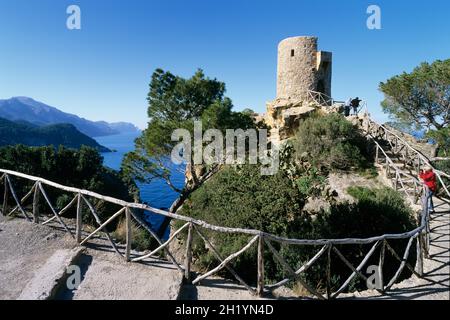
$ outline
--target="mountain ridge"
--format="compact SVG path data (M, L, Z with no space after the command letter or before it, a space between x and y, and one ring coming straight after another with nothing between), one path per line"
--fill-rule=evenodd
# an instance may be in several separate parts
M140 130L135 125L125 122L121 122L109 123L105 121L92 121L78 116L74 114L64 112L55 107L46 104L25 96L19 96L8 99L0 99L0 118L15 122L25 121L35 125L42 126L66 123L74 125L80 132L92 138L96 137L112 135L127 132L136 132Z
M85 145L96 149L100 152L111 152L111 150L101 145L92 138L82 133L72 124L57 124L45 126L37 126L26 121L14 122L0 117L0 147L10 145L22 144L29 146L41 146L52 145L56 147L60 145L70 148L79 149L83 145Z

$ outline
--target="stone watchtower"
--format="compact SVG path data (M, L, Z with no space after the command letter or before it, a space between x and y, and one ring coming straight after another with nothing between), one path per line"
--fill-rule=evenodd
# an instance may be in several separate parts
M332 56L331 52L317 51L317 37L291 37L283 40L279 43L278 48L277 85L277 95L276 100L268 103L267 106L266 123L272 127L280 130L280 138L283 139L291 135L292 131L298 126L298 120L315 109L308 105L308 91L316 91L331 97Z
M329 52L317 52L317 37L291 37L281 41L278 46L277 90L277 98L283 99L306 100L308 90L320 92L330 96L331 94L331 58L332 54Z

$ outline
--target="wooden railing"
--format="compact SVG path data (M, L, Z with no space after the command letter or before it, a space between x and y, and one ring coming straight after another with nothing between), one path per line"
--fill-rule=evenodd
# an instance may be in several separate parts
M308 100L312 102L314 102L321 106L332 106L336 101L331 97L323 93L309 90L311 91L308 91Z
M343 106L344 106L346 102L336 100L329 96L323 93L310 90L309 90L307 95L307 99L309 102L313 102L320 106L324 108L329 108L337 104ZM360 101L357 111L357 115L358 114L364 110L365 113L367 110L367 101L363 100Z
M378 270L382 276L386 249L401 263L392 278L386 282L382 279L378 291L383 292L388 291L399 278L405 267L420 277L423 273L423 256L428 253L429 214L425 199L423 199L423 211L420 218L420 226L408 232L399 234L386 234L370 238L324 239L313 240L305 239L290 239L256 230L215 226L203 221L157 209L144 204L127 202L89 191L65 186L51 181L17 172L0 169L0 179L3 183L4 194L1 209L3 215L11 215L17 212L28 220L38 224L43 216L39 211L39 202L42 195L52 215L50 218L46 217L42 224L46 224L56 220L76 241L80 245L85 245L102 231L115 252L127 261L136 262L152 257L157 258L156 254L163 252L168 260L183 274L186 281L196 284L225 268L234 276L237 281L253 294L260 295L293 281L298 281L311 294L320 299L334 299L347 289L352 280L357 277L367 282L363 269L379 247L380 249ZM218 266L192 279L191 267L193 252L192 242L194 233L200 238L219 262ZM246 235L252 238L245 246L227 257L223 257L202 229L220 233ZM134 210L141 210L171 218L185 223L177 230L172 230L171 236L164 242ZM247 284L230 263L253 246L257 246L257 287ZM292 245L300 248L311 247L318 247L316 254L296 270L285 260L274 244L281 245ZM131 251L132 237L132 223L136 223L146 229L159 245L156 249L144 254ZM326 258L326 289L324 293L307 283L302 277L324 254ZM266 284L264 261L264 253L266 249L282 267L286 277L275 284ZM332 293L331 274L332 253L353 272L336 291ZM125 216L126 226L126 239L125 248L120 249L105 227L121 216ZM338 246L364 245L371 245L371 248L358 265L354 266L339 250ZM52 188L72 194L72 200L63 208L57 210L46 192L46 188ZM105 221L101 221L91 199L107 202L116 205L121 208ZM168 245L183 232L187 232L184 261L178 262ZM83 207L87 207L89 212L94 218L98 226L96 230L83 237ZM32 182L33 186L21 199L15 191L14 183L20 180ZM408 239L405 251L399 257L388 241L396 241ZM73 220L61 218L71 207L76 207L75 232L66 224ZM417 242L417 258L416 269L407 262L414 240ZM31 213L27 211L26 203L32 196ZM11 198L14 200L14 207L7 205ZM390 165L391 170L399 170Z
M442 191L443 195L442 195L446 200L450 200L450 186L445 182L445 178L449 179L450 175L433 167L428 158L419 151L411 146L402 138L395 133L384 126L377 123L367 116L364 120L363 128L366 132L374 141L378 140L382 140L389 144L391 152L401 160L405 166L413 167L415 171L415 176L410 176L414 181L415 186L418 187L417 177L422 169L426 166L431 167L436 175L437 182ZM387 168L394 166L392 160L388 160L390 165ZM377 156L380 148L379 144L377 142Z
M408 165L415 167L416 172L415 176L405 174L403 171L395 170L395 182L394 186L397 190L398 182L405 191L405 182L414 183L415 195L415 202L418 202L417 190L421 190L421 183L417 178L421 170L426 166L430 166L436 175L437 181L442 191L445 200L450 201L450 179L450 174L444 172L435 168L431 163L428 158L419 151L411 146L402 138L395 133L384 126L379 124L371 119L367 113L367 101L361 101L358 113L365 109L365 113L364 120L363 129L373 141L381 139L387 142L390 146L390 150L403 161L405 166ZM309 90L307 98L323 107L328 107L337 102L331 97L319 92ZM391 175L392 169L395 165L393 160L389 158L378 143L376 143L376 161L379 160L378 156L381 150L385 158L386 163L385 166L387 175ZM405 192L411 198L411 193ZM446 183L445 178L449 181Z

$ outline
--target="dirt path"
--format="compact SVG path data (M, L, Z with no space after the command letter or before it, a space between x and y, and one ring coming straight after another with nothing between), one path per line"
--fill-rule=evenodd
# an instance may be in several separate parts
M0 214L0 299L18 299L22 291L33 279L36 273L58 249L70 249L74 246L71 238L65 233L55 229L44 226L31 223L20 219L7 220Z

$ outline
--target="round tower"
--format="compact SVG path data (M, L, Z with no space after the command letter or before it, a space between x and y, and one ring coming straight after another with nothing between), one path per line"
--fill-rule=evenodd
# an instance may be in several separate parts
M317 91L321 92L329 96L331 93L331 53L317 52L317 37L302 36L300 37L293 37L287 38L281 41L278 46L277 86L277 98L281 99L298 100L305 100L307 97L308 90Z

